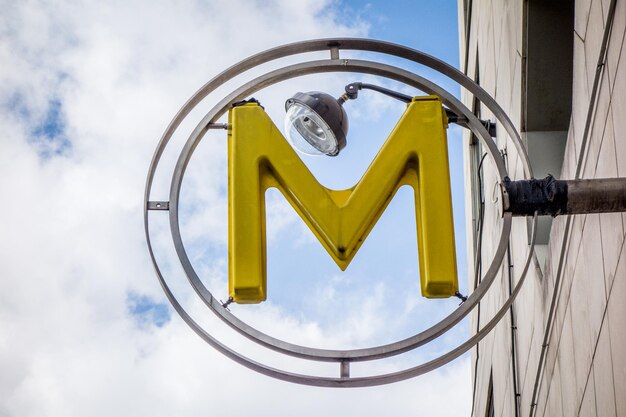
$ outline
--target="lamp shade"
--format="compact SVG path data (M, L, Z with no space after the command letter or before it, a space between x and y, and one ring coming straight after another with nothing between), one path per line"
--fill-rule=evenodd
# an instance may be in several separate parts
M340 102L329 94L314 91L305 93L297 93L291 98L286 101L285 106L287 113L285 119L285 133L290 143L300 152L311 155L324 155L335 156L345 147L348 128L348 122L347 115Z

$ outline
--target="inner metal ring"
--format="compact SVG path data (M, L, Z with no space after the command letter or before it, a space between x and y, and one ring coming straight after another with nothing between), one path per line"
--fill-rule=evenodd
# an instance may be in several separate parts
M234 360L262 373L286 380L313 385L330 386L367 386L391 382L412 377L448 362L469 349L491 330L486 327L456 349L424 365L391 374L360 378L327 378L298 375L274 369L249 360L221 344L197 325L174 298L163 278L154 257L149 234L147 205L156 167L163 151L177 127L195 105L217 87L237 75L257 65L278 58L298 53L331 49L336 48L380 52L405 58L429 66L448 76L465 87L490 108L514 141L516 148L524 150L519 136L508 118L491 97L462 73L435 58L402 46L371 40L349 39L311 41L288 45L270 50L254 56L237 64L216 77L199 90L183 107L171 123L161 139L152 161L146 186L146 206L144 222L150 252L157 274L166 294L175 308L183 318L203 339ZM193 150L211 122L228 106L231 95L225 100L208 114L198 126L182 152L173 177L173 186L171 192L170 218L175 218L172 228L175 239L178 224L177 214L178 193L186 165ZM502 163L494 154L495 146L483 127L468 109L456 100L445 100L448 93L438 87L434 89L431 82L414 84L415 78L409 84L428 92L437 94L437 88L446 94L439 94L445 103L453 110L463 114L469 119L469 126L479 137L488 149L502 179L506 172L498 163ZM318 350L329 353L321 357L311 357L297 348L291 355L319 360L355 361L390 356L370 354L357 350L354 358L349 358L344 351L334 351ZM274 75L263 80L257 79L258 84L253 87L249 83L232 94L247 90L255 91L279 80L275 70ZM494 277L501 262L496 262L500 252L502 259L505 250L498 251L480 288L486 288L491 271ZM321 62L329 64L326 71L311 71L298 74L334 71L331 64L341 63L344 67L355 61L331 59ZM496 323L516 295L516 290L490 323ZM208 297L201 297L214 309L225 310L208 292ZM526 176L532 175L525 152L520 152ZM502 233L508 237L511 220L510 215L505 215ZM424 339L400 351L410 350L437 336ZM479 298L477 289L466 303ZM528 266L528 261L518 284L520 286ZM467 310L457 321L471 310L469 304ZM277 350L284 352L284 346L278 346ZM271 346L262 340L258 343ZM365 72L351 69L345 71ZM531 249L528 259L533 255Z
M419 333L403 340L379 346L359 349L342 350L320 349L294 344L275 338L248 325L222 306L204 285L194 269L186 253L180 231L178 206L182 182L186 167L196 147L206 132L208 124L214 122L225 113L231 104L249 96L259 90L283 80L310 74L326 72L351 72L364 73L382 76L396 80L441 97L443 102L454 111L464 115L475 132L482 137L494 160L501 179L507 175L502 159L493 157L499 153L487 131L472 112L452 95L435 84L417 75L401 69L377 62L354 60L344 60L340 63L332 60L323 60L302 63L275 70L257 78L242 86L226 97L210 110L191 135L180 154L172 179L170 194L170 225L175 247L181 263L192 286L208 307L231 327L250 339L271 349L293 356L321 361L365 361L393 356L416 348L434 339L447 331L464 318L481 299L495 279L506 250L510 229L510 219L505 218L495 256L481 285L470 295L466 301L441 321Z

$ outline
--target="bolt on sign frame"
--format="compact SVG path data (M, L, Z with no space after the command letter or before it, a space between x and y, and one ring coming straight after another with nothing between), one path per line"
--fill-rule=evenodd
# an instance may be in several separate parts
M447 119L440 101L436 96L417 97L408 105L404 114L357 185L347 190L331 190L320 185L285 139L269 117L257 103L250 103L234 107L229 112L228 168L229 188L229 295L236 303L257 303L266 299L265 191L271 187L278 188L316 236L340 268L344 271L400 186L411 185L414 191L421 287L422 295L431 298L452 297L458 290L448 154L446 137Z
M266 87L288 79L315 73L346 72L367 74L385 77L419 89L428 94L437 96L446 107L467 119L467 125L479 139L489 155L501 183L508 175L496 145L485 128L471 111L451 94L433 82L407 70L371 60L341 59L339 51L361 51L402 58L438 71L466 89L489 109L512 140L520 156L526 178L532 178L532 171L521 138L508 117L492 97L473 81L453 67L429 55L400 45L369 39L335 38L299 42L274 48L250 57L225 70L206 83L188 100L170 123L160 140L149 168L144 196L144 226L148 248L158 280L170 302L180 316L203 340L226 356L254 371L285 381L313 386L334 387L360 387L381 385L404 380L429 372L453 360L469 350L490 332L505 314L523 285L532 258L537 215L533 220L533 230L525 263L512 294L481 330L453 349L427 362L394 372L356 377L350 376L351 363L388 358L418 348L440 336L456 325L476 307L494 281L504 257L511 229L512 213L503 212L501 232L496 244L494 258L485 272L477 289L470 294L466 301L439 322L412 336L389 344L359 349L340 350L309 347L287 342L262 332L245 323L223 306L205 286L193 267L187 253L181 236L178 209L181 186L188 163L198 144L210 129L232 128L216 123L235 103ZM151 216L158 216L167 211L174 248L187 278L199 297L214 314L235 331L261 346L286 355L309 360L339 363L339 377L300 374L272 367L245 356L220 341L199 324L176 298L164 275L152 245L150 221ZM182 122L201 101L227 82L253 68L285 57L320 51L329 51L329 58L302 62L275 69L253 79L228 94L212 108L197 125L182 148L172 175L168 202L150 199L155 175L164 151Z

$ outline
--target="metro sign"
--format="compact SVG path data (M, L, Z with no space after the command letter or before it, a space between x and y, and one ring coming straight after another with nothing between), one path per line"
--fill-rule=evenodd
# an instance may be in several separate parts
M590 208L578 199L583 194L597 209L596 200L610 203L613 210L626 206L623 183L600 184L601 198L582 192L589 180L557 181L550 177L543 180L534 179L524 143L511 120L495 100L471 79L454 67L432 56L401 45L369 39L335 38L310 40L276 47L244 59L209 80L186 102L167 127L156 148L148 173L144 198L144 225L148 250L160 284L173 307L189 327L202 339L227 357L256 372L284 381L318 387L370 387L398 382L430 372L458 358L486 337L507 313L524 283L534 256L534 239L538 214L578 214L577 207ZM472 293L442 319L400 340L366 348L342 349L308 346L279 339L246 323L227 307L231 301L239 303L259 303L267 298L265 222L265 191L271 187L278 188L312 231L340 269L345 270L401 185L410 185L414 191L417 241L422 295L433 299L457 295L458 288L446 132L448 122L455 122L473 133L489 156L501 189L501 197L493 208L502 212L500 234L493 239L494 255ZM366 86L407 103L406 110L360 180L352 188L336 191L320 185L258 103L233 104L269 86L294 78L318 73L348 73L367 74L396 81L433 95L413 98L379 87ZM187 166L197 146L209 131L228 130L229 238L229 300L223 302L211 293L194 267L187 253L180 229L180 193ZM351 376L351 369L369 361L388 360L394 356L415 350L442 336L475 310L501 274L501 269L511 235L513 216L527 216L531 210L533 225L525 260L516 270L515 285L510 294L484 325L460 344L427 361L382 373L361 372ZM175 273L161 266L163 259L153 249L151 219L160 217L167 212L172 242L185 276L206 307L237 333L258 346L295 359L338 364L338 374L301 373L293 370L281 369L245 355L203 326L177 298L168 281ZM233 89L209 110L196 126L181 149L171 177L168 200L155 200L153 185L164 152L176 146L170 141L188 115L223 85L233 83L241 75L256 77ZM383 54L427 67L457 83L489 110L496 122L478 119L468 107L436 83L406 69L364 58ZM494 138L495 122L514 144L521 164L524 180L511 180ZM328 52L328 57L282 65L277 60L294 55L308 60L307 52ZM260 75L248 72L264 64L274 65L273 69ZM328 114L317 103L311 111L321 117ZM338 144L343 144L331 125L326 123ZM227 111L229 117L228 124L216 123ZM553 198L555 189L567 192ZM347 99L352 98L346 85Z
M401 185L410 185L414 190L418 250L422 296L430 298L452 297L458 291L450 180L446 134L447 118L439 99L435 96L415 97L363 176L354 187L344 190L331 190L319 184L262 108L253 102L231 108L229 114L228 170L229 204L229 295L236 303L259 303L267 297L265 215L265 191L272 186L279 190L312 231L341 270L345 270Z

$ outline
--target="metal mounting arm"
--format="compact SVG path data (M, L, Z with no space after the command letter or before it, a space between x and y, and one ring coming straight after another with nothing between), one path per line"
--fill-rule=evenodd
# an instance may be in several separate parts
M360 82L354 82L345 86L345 93L338 99L341 103L358 98L358 91L364 89L373 90L405 103L410 103L414 97L379 86ZM460 116L451 110L444 107L449 123L454 123L466 128L468 128L467 124L468 120L464 116ZM496 126L495 122L480 119L480 122L484 125L491 137L496 137Z

